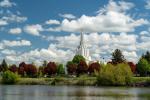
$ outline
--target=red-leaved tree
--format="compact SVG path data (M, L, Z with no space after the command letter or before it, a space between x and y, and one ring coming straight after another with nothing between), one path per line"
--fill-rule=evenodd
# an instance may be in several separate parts
M67 68L68 75L69 74L73 75L76 74L77 66L78 65L72 62L73 61L68 61L66 66Z
M135 73L136 71L136 65L132 62L128 62L128 64L130 67L132 72Z
M45 68L44 69L44 73L48 75L55 75L57 71L57 66L55 62L49 62Z
M16 73L18 70L17 66L14 64L10 66L9 69L10 71Z
M78 76L79 74L83 74L88 72L88 66L85 61L80 61L80 62L77 67L77 72Z
M88 70L88 71L90 74L94 72L95 71L99 71L100 69L100 64L98 62L94 62L90 64Z

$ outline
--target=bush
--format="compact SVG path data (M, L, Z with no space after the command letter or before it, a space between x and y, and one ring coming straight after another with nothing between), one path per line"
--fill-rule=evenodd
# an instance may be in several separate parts
M10 71L7 71L3 73L2 76L2 83L7 84L13 84L17 82L19 78L18 74L14 73Z
M97 73L97 81L98 85L112 85L116 86L121 85L127 85L131 82L132 74L130 67L129 68L128 64L119 64L115 66L114 66L110 64L105 65L107 66L102 66L102 67L99 73Z

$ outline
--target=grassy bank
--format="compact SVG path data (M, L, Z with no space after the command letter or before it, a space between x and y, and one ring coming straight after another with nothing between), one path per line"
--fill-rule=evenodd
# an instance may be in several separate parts
M89 86L96 86L96 77L84 77L84 76L72 78L65 77L61 77L55 76L57 77L49 78L20 78L18 82L15 84L20 85L74 85ZM132 81L131 86L136 86L136 84L146 83L150 83L150 77L132 77ZM0 77L0 82L2 85L1 79Z

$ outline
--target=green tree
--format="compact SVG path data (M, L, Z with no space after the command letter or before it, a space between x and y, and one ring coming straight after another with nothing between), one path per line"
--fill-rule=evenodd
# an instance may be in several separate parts
M141 58L138 62L137 66L137 70L141 77L142 76L147 76L147 72L149 72L150 70L150 65L146 59L145 58Z
M47 62L45 59L43 62L43 65L41 66L46 67L48 63Z
M116 49L112 54L112 63L115 64L121 63L126 61L121 51L122 50Z
M108 64L104 66L103 65L99 73L97 73L97 81L98 85L112 85L110 86L114 85L117 86L115 85L119 86L117 85L127 85L131 83L132 75L131 69L130 68L128 64L127 64L122 63L118 64L115 66L111 64Z
M142 56L142 58L145 58L148 62L150 65L150 52L148 50L145 55L144 53Z
M13 84L17 82L19 78L19 75L8 70L9 71L5 71L2 75L2 82L5 84Z
M3 72L7 71L8 70L8 66L4 58L1 64L1 68Z
M85 58L81 55L75 55L72 61L74 63L79 64L81 60L82 61L85 61Z
M59 64L57 67L57 74L60 75L65 74L65 70L63 64Z

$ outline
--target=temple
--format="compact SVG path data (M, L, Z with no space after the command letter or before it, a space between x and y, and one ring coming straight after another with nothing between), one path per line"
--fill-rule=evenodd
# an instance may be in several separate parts
M81 55L85 58L87 62L91 61L91 58L89 54L89 50L86 46L84 42L84 34L85 33L81 32L80 37L80 42L79 46L78 46L76 51L76 55Z

